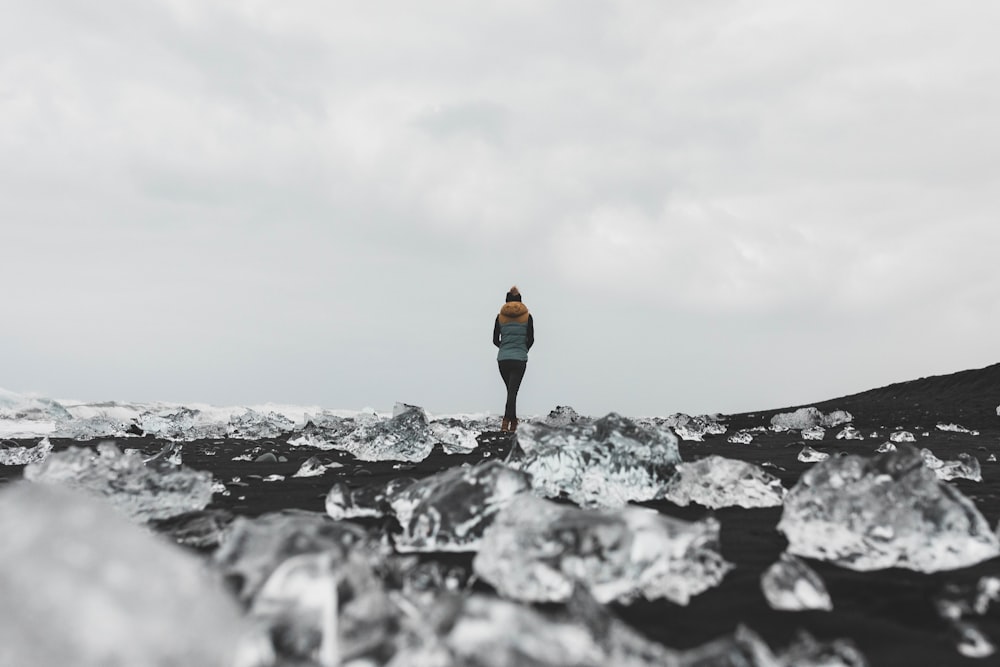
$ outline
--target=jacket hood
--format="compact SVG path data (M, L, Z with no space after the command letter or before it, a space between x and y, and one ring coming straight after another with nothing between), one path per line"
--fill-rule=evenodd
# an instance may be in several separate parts
M521 322L526 322L530 311L522 302L512 301L504 304L499 313L501 323L514 321Z

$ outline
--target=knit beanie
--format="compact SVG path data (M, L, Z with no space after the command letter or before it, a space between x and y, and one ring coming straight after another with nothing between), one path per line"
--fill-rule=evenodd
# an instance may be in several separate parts
M513 302L511 301L521 302L522 300L519 290L516 286L512 286L506 295L505 300L507 302Z

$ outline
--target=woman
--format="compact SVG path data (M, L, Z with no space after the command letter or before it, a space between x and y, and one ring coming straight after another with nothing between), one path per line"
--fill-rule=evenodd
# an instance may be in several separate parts
M501 425L501 432L514 432L517 426L516 405L517 393L526 369L528 353L534 342L534 329L532 316L522 302L520 292L514 285L506 295L506 301L495 320L493 336L493 344L500 349L497 356L499 370L507 389L507 396L505 410Z

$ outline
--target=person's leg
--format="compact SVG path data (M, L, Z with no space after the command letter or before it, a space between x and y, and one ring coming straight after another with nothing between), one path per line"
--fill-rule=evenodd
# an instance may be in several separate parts
M526 362L522 361L509 361L510 366L509 375L506 380L507 386L507 399L504 416L512 421L512 425L516 425L516 400L518 391L526 369Z
M510 380L512 372L511 362L507 360L499 360L498 363L499 372L506 388L507 388L509 393ZM508 432L511 430L510 425L510 419L507 415L505 407L505 413L502 419L500 428L501 432Z

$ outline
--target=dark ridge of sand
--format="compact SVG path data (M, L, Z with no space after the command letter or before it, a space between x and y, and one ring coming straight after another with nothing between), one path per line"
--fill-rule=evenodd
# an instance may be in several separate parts
M1000 425L996 410L1000 402L1000 363L982 368L900 382L842 397L777 409L770 409L730 415L725 420L736 429L769 423L774 415L810 406L816 407L826 413L839 409L849 411L854 417L854 425L860 428L893 427L899 425L932 428L939 422L959 424L969 429L980 430Z
M759 577L782 553L787 543L776 527L782 508L708 510L699 506L677 507L665 501L644 504L666 514L692 520L712 514L720 521L722 554L736 566L718 587L695 597L686 607L663 601L609 605L612 612L652 639L674 648L689 648L733 632L740 623L754 629L775 649L785 646L801 628L823 640L852 639L875 667L890 665L924 666L1000 664L997 658L967 659L956 651L954 631L935 611L934 600L948 584L974 585L983 575L1000 577L1000 557L959 571L925 574L898 569L859 573L815 560L809 563L824 579L834 602L834 611L784 612L771 610L760 590ZM972 454L982 463L983 482L959 480L952 483L973 500L992 526L1000 520L1000 464L987 462L989 454L1000 456L1000 419L996 415L995 387L1000 386L1000 364L983 369L912 381L811 405L827 412L838 408L853 412L866 440L836 440L831 428L823 441L802 442L799 432L759 433L750 445L729 444L727 437L738 428L769 424L771 415L795 408L732 415L727 435L705 437L705 442L681 442L682 459L693 460L713 454L776 466L766 468L790 489L811 465L796 459L805 443L820 451L871 455L897 425L916 434L918 447L930 447L941 459L954 459L960 451ZM292 447L285 437L258 441L227 439L185 443L183 455L186 466L209 471L226 484L231 496L215 495L209 509L232 515L251 516L292 508L323 512L326 493L336 481L359 487L405 476L419 478L464 463L505 457L512 442L500 433L482 433L479 450L469 455L446 455L439 447L422 463L361 462L344 452ZM994 604L985 616L968 619L995 643L1000 644L1000 604ZM312 456L344 464L320 477L292 478L303 462ZM166 443L154 438L128 438L117 443L152 455ZM472 554L429 554L422 557L471 570ZM250 450L271 452L288 460L271 464L232 460ZM981 430L980 436L935 430L938 420ZM0 467L0 481L21 478L22 467ZM52 438L56 450L72 445L94 446L99 440L84 443ZM263 482L272 473L286 476L281 482ZM21 445L34 445L34 439L16 441ZM380 521L367 521L368 527L379 527ZM988 403L991 420L984 414Z

